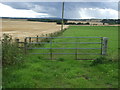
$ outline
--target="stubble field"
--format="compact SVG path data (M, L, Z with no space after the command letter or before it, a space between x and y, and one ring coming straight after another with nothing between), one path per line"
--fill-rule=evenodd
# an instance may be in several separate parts
M13 38L20 38L18 39L22 40L26 37L37 36L37 35L39 36L43 34L47 34L52 33L59 31L60 31L61 27L61 25L57 25L56 23L39 22L35 22L23 20L6 19L2 19L2 34L4 33L12 35ZM64 28L66 28L69 26L64 26Z

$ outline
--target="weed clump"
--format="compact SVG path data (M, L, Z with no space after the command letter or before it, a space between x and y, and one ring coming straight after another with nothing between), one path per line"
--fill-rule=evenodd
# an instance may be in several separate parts
M94 66L99 64L103 64L105 62L106 58L102 56L93 61L92 62L90 65L90 66Z
M64 60L64 58L58 58L58 62L59 61L63 62Z

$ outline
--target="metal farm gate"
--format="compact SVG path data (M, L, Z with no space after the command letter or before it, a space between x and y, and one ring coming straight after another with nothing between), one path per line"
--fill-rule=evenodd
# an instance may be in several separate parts
M51 60L55 58L52 57L55 55L74 55L74 56L77 61L79 55L106 55L107 53L107 44L108 38L106 37L26 37L24 42L24 46L25 52L26 54L28 50L33 50L35 49L40 50L41 52L37 53L28 53L31 54L45 54L49 55ZM65 52L60 52L60 50L65 50L63 51L70 50L74 50L74 52L70 52L64 53ZM49 45L48 49L47 47L40 47L42 46L39 46L43 44L49 44ZM94 53L88 53L92 50L100 50ZM58 45L62 44L61 46L57 47L56 48L54 44L60 44ZM43 51L42 50L48 50L47 53L46 53L42 52ZM88 50L87 53L82 52L81 53L82 49L83 51ZM56 39L60 39L62 40L55 41L53 40ZM73 44L75 45L73 47L69 47L70 45L74 45ZM73 38L73 41L67 42L68 40L72 40ZM34 47L34 45L39 45L36 47ZM57 53L53 51L55 51L58 50L58 52ZM62 47L65 46L65 45L67 44L67 46L66 47ZM95 46L99 44L99 47ZM66 41L64 40L61 39L66 39ZM86 41L84 40L89 39ZM85 47L86 45L87 47L87 48ZM62 42L57 42L60 41ZM88 46L91 45L90 47ZM94 46L96 47L91 47ZM81 48L84 47L86 48ZM66 42L63 42L64 41Z

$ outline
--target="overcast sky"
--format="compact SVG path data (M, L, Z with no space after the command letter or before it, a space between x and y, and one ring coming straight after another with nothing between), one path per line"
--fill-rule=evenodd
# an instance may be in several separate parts
M62 2L3 2L1 3L0 4L0 17L29 17L33 18L56 17L61 17L62 6ZM98 19L117 19L118 17L118 3L116 2L65 2L65 9L64 18L75 19L89 19L93 18Z

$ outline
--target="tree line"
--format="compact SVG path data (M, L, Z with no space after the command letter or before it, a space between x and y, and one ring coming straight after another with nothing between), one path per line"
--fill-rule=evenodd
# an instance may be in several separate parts
M33 21L46 22L56 22L56 24L62 24L62 19L27 19L27 21ZM63 20L64 25L89 25L90 23L89 22L85 23L77 22L79 23L72 22L68 22L68 20L66 19Z

